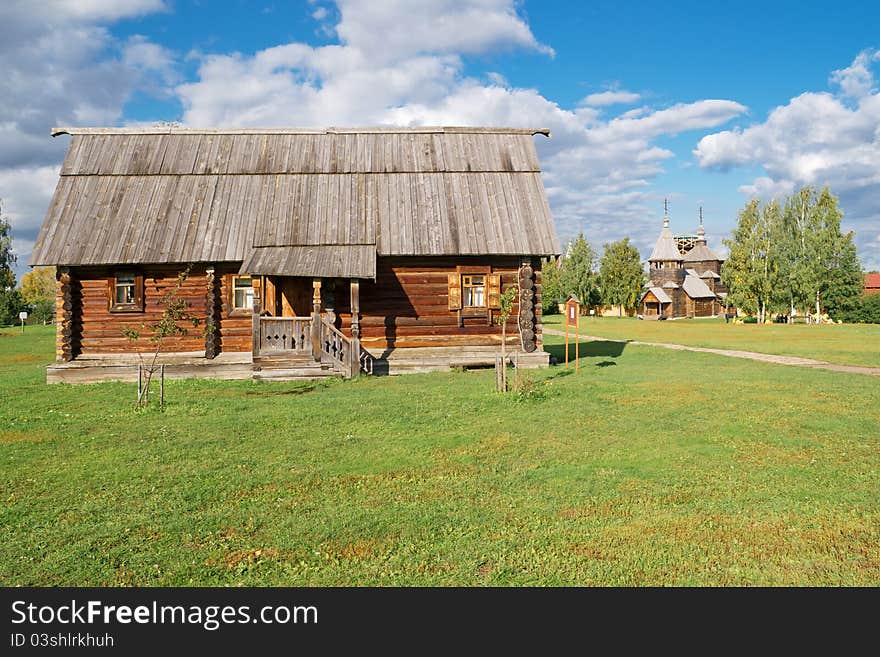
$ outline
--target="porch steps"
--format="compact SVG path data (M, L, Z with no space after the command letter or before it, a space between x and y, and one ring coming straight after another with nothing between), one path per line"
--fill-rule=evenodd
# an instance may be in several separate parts
M263 381L280 381L321 380L329 378L342 378L343 374L339 372L329 363L314 361L311 355L293 353L289 354L274 354L270 356L261 356L254 359L252 380Z

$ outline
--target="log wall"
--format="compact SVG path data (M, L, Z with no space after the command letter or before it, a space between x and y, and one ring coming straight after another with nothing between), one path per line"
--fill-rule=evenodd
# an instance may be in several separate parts
M491 311L491 324L484 309L472 314L448 310L448 274L458 269L466 273L493 273L501 275L502 291L515 284L520 257L480 257L380 258L377 267L377 279L360 281L361 343L370 350L408 347L501 345L501 331L498 309ZM153 351L149 326L159 320L165 307L162 303L162 296L174 286L184 266L145 266L138 268L144 277L144 312L110 312L110 285L117 268L101 267L80 267L70 269L75 274L78 310L77 345L80 353L87 354ZM208 340L208 347L218 353L252 351L252 321L250 313L229 313L231 274L238 272L238 264L214 265L219 294L215 294L214 322L219 325L213 341ZM167 338L163 352L192 352L206 350L205 322L211 310L208 301L210 287L205 265L195 265L177 295L187 301L191 315L200 319L199 326L187 325L188 335ZM351 336L350 292L348 279L325 280L322 286L325 308L332 307L336 314L336 327ZM540 260L536 258L530 263L535 272L535 329L539 350L542 344ZM521 344L517 320L518 307L516 303L507 324L507 343L513 346ZM134 343L122 333L127 329L137 329L141 334ZM62 337L59 332L58 352L61 357ZM59 284L59 308L63 301Z
M155 344L148 339L154 334L149 327L160 319L165 307L162 301L163 296L176 285L178 275L185 269L185 265L170 266L147 265L136 268L144 277L144 308L142 312L110 312L111 283L116 272L127 268L91 267L70 268L77 281L79 314L79 338L80 354L135 352L149 352L155 349ZM184 321L178 324L187 328L187 335L167 337L162 352L193 352L206 350L205 323L207 318L209 288L205 265L195 265L181 286L178 297L187 301L189 314L200 320L198 327ZM228 305L231 274L237 272L238 266L234 264L215 265L215 274L220 280L219 311L215 311L215 323L219 321L218 353L225 351L250 351L250 313L230 315ZM141 335L133 342L123 334L123 330L137 329Z
M488 272L501 274L502 291L515 283L520 261L518 257L438 257L380 258L377 264L377 281L363 280L360 287L361 323L361 344L372 351L395 348L441 346L481 346L501 344L501 327L499 323L499 310L492 311L492 322L490 326L485 309L474 315L463 314L460 327L458 312L448 310L448 274L459 268L464 272ZM337 325L346 335L350 335L351 320L348 281L336 280L331 295L337 317ZM535 303L537 343L541 346L541 329L540 262L537 258L531 264L536 273ZM507 323L507 343L517 346L520 342L517 324L517 303ZM322 289L327 306L329 286L325 283Z

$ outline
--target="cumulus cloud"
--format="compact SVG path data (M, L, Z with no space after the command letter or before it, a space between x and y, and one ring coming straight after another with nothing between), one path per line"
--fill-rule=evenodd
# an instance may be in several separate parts
M638 102L641 98L640 94L623 90L609 90L607 91L591 94L584 98L584 104L596 107L602 107L620 104L629 105Z
M577 108L565 109L533 89L511 87L503 77L491 72L483 80L464 75L464 56L514 47L546 57L551 50L537 41L512 0L452 0L419 6L419 11L404 10L403 2L377 3L341 0L338 26L339 44L317 48L298 42L266 49L249 56L230 54L202 57L196 81L180 85L177 89L185 108L184 123L196 126L233 125L258 126L295 125L492 125L551 128L553 139L536 138L551 208L562 239L583 230L597 243L618 238L623 221L645 249L656 236L656 210L650 183L673 153L652 143L659 137L716 127L746 111L745 107L729 100L706 100L663 108L644 106L607 120L597 108L640 101L640 95L616 89L593 95Z
M117 42L106 28L109 22L167 9L162 0L47 0L38 4L28 0L9 0L0 4L0 21L3 37L0 41L0 60L4 69L0 81L0 196L4 201L4 210L11 217L21 273L38 230L54 185L58 166L64 154L66 142L49 137L50 128L60 124L87 125L114 124L121 120L124 104L136 88L157 90L174 80L173 59L167 51L143 37L134 37L126 42Z
M551 128L553 138L536 137L548 196L559 233L563 240L583 230L597 245L629 233L646 252L656 235L657 199L650 185L675 154L657 144L658 138L715 128L747 111L744 106L729 100L706 100L663 107L645 105L608 117L608 107L643 101L638 94L615 88L589 96L581 105L567 109L532 88L514 87L498 73L469 76L468 58L516 48L525 56L552 58L553 50L536 39L514 0L450 0L414 5L400 0L386 3L340 0L332 10L327 3L313 3L309 11L339 42L321 47L299 42L275 45L252 54L192 52L185 56L198 64L194 78L171 85L184 109L182 121L189 126L490 125ZM49 173L60 161L64 145L45 138L48 127L55 123L110 124L122 121L122 108L136 85L153 85L155 93L165 92L178 73L174 55L139 35L117 44L105 26L121 11L140 12L164 9L163 3L145 1L125 3L88 3L81 8L88 18L66 14L65 37L80 31L80 40L54 38L60 31L42 27L38 34L46 45L31 53L34 69L17 62L28 82L15 82L16 101L42 114L22 128L23 118L0 124L0 148L7 137L17 152L0 149L15 169L0 170L0 195L5 195L22 249L35 237L55 178ZM16 197L2 189L32 171L35 188ZM72 57L60 54L67 47Z
M850 66L833 72L830 79L831 83L838 85L844 94L853 98L858 99L865 97L876 91L873 86L874 81L870 67L873 62L880 60L880 51L868 50L860 52Z
M342 17L335 31L343 43L372 55L374 61L382 59L392 60L407 56L430 53L476 54L498 49L521 48L533 49L552 55L553 49L538 42L525 21L517 12L515 3L510 0L436 0L415 4L410 0L337 0Z
M880 60L877 51L866 50L859 54L850 66L834 72L829 79L834 87L831 91L803 93L771 111L765 122L707 135L700 140L694 152L700 167L725 171L740 166L760 165L766 174L739 188L746 196L764 198L786 194L801 185L829 186L840 198L848 228L855 229L861 258L866 266L880 266L880 251L876 239L880 217L876 201L880 193L880 100L871 66Z

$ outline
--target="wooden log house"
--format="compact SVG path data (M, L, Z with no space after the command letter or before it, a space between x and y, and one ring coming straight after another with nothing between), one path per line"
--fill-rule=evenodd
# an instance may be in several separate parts
M48 382L132 379L138 353L152 350L149 326L163 314L163 296L187 273L177 292L200 325L166 341L161 358L170 376L276 379L390 373L492 363L501 341L500 298L506 288L518 284L518 295L507 329L508 350L517 351L520 366L547 365L541 332L541 257L560 253L541 178L533 136L549 131L499 128L252 129L58 128L52 135L71 135L68 152L30 263L58 267L56 362L48 368ZM141 336L132 342L123 331L138 328Z

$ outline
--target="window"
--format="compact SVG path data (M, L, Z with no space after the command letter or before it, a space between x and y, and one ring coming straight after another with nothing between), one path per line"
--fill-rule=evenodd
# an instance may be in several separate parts
M453 311L464 311L466 316L483 316L490 310L496 310L500 308L501 287L501 275L497 273L456 273L448 273L448 310Z
M485 292L485 276L481 275L462 275L462 294L464 307L486 307Z
M135 303L135 278L134 274L125 273L117 275L115 283L115 294L114 303L117 305L131 305Z
M254 306L254 292L251 277L239 276L233 277L233 297L232 310L252 310Z
M114 277L110 279L110 312L143 312L143 276L132 272L117 272Z

